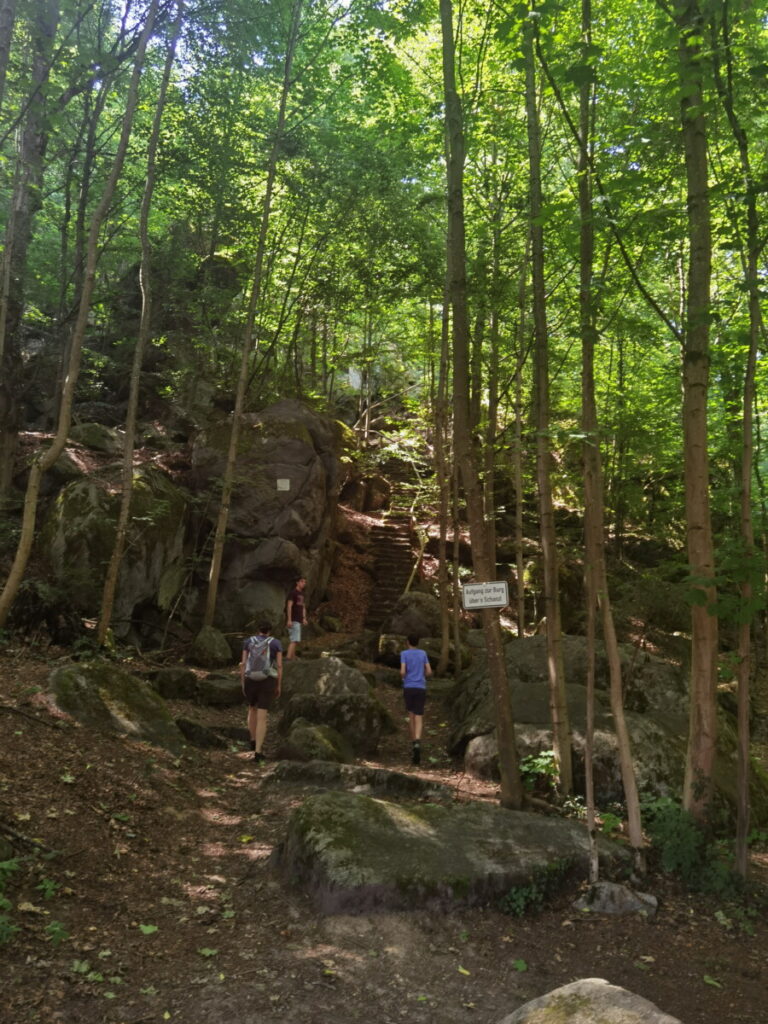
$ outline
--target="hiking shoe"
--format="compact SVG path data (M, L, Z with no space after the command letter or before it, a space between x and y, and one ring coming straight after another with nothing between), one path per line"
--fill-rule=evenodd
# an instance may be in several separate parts
M421 756L421 749L419 745L414 745L412 749L412 764L416 766L420 766Z
M262 752L258 751L254 751L253 757L253 761L257 763L261 763L265 761L265 756Z
M251 739L249 743L250 750L255 752L255 740Z

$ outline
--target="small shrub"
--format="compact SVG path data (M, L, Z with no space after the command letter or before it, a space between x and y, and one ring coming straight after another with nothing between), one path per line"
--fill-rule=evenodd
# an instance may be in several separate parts
M712 836L699 825L690 813L672 800L664 798L643 805L644 821L663 870L678 876L689 890L724 896L734 896L739 892L740 881L722 860Z
M548 795L555 789L559 780L559 770L554 750L546 750L529 755L520 761L520 772L524 787L530 792L538 792Z
M518 917L530 912L537 912L543 909L545 904L561 887L563 880L571 865L570 859L566 858L557 860L535 871L528 884L512 887L501 900L500 909L504 912Z

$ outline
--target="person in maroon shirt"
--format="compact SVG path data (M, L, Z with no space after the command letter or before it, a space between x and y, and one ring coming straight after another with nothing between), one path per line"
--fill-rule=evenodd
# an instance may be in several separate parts
M307 624L305 595L306 579L302 577L295 581L293 589L289 594L286 603L286 619L289 640L286 656L287 660L294 660L296 656L296 645L301 641L302 627Z

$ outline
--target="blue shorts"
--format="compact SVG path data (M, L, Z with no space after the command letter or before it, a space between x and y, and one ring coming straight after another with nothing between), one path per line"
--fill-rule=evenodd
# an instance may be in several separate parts
M417 715L423 715L424 711L426 694L426 689L422 687L411 687L403 687L403 692L406 710L411 713Z
M299 622L291 622L288 627L288 632L289 642L298 642L301 640L302 624Z

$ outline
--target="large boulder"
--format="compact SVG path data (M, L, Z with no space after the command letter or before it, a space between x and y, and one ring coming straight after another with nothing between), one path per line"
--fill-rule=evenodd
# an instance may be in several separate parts
M441 631L441 612L439 599L433 595L417 591L409 591L400 597L392 614L385 623L383 632L406 636L414 634L420 637L432 637L439 636Z
M123 558L113 613L113 630L117 636L124 637L130 632L132 620L148 605L161 610L169 610L182 588L186 572L184 542L189 496L153 467L142 467L134 476L131 512L127 541L130 557ZM63 487L42 522L38 545L40 555L53 581L66 591L71 606L84 616L98 613L105 571L113 550L120 497L115 489L119 468L114 473L103 477L90 476L74 480Z
M303 718L297 718L291 722L286 734L278 740L277 754L278 758L306 762L323 762L350 763L354 756L350 745L340 733L329 725L311 723Z
M281 717L280 728L282 734L290 731L297 720L328 726L343 737L347 745L358 755L367 756L376 753L383 732L392 731L393 725L387 711L377 700L366 693L340 693L329 695L307 693L291 696Z
M112 662L103 660L61 666L52 672L49 681L55 702L59 708L92 730L120 734L143 740L164 748L175 754L181 753L184 746L184 738L174 722L164 702L151 685Z
M585 828L572 820L540 816L477 803L447 805L427 803L402 805L362 795L336 791L309 797L290 817L286 835L274 854L274 862L288 884L305 888L319 909L327 914L431 907L443 909L498 901L516 887L530 887L538 878L572 870L584 875L588 872L588 843ZM601 840L603 864L622 864L629 858L624 848Z
M294 400L283 400L256 414L245 415L239 443L236 478L232 495L215 621L230 628L242 628L265 617L275 622L282 614L286 591L295 577L307 577L309 595L323 591L327 582L341 468L341 454L347 442L345 427ZM209 422L193 441L191 478L197 488L214 490L224 473L231 429L229 417ZM209 514L213 523L218 510L214 501Z
M598 978L589 978L570 983L529 1002L501 1020L499 1024L674 1024L681 1024L680 1020L664 1013L646 999Z
M212 669L221 668L231 664L233 659L229 643L223 634L217 629L211 626L203 626L194 639L188 652L187 659L190 663Z
M681 791L684 772L688 723L684 677L678 668L651 655L625 646L622 651L626 698L626 720L631 742L637 782L641 793L674 797ZM479 648L470 667L459 679L449 696L452 724L447 747L453 755L465 755L465 767L480 776L498 778L498 756L493 705L489 686L485 653ZM552 737L547 700L546 646L543 636L510 641L504 648L519 752L522 757L552 748ZM601 807L624 800L616 737L610 708L607 660L602 653L597 657L596 672L594 762L596 801ZM586 641L580 637L563 637L567 701L572 732L576 787L583 786L586 739ZM718 805L725 811L735 808L735 732L726 715L721 713L719 748L715 772ZM768 777L753 767L751 790L752 813L757 822L768 821Z
M369 685L364 675L359 670L348 665L337 657L285 660L282 684L282 702L287 703L293 695L312 694L320 696L333 696L353 694L368 695Z

